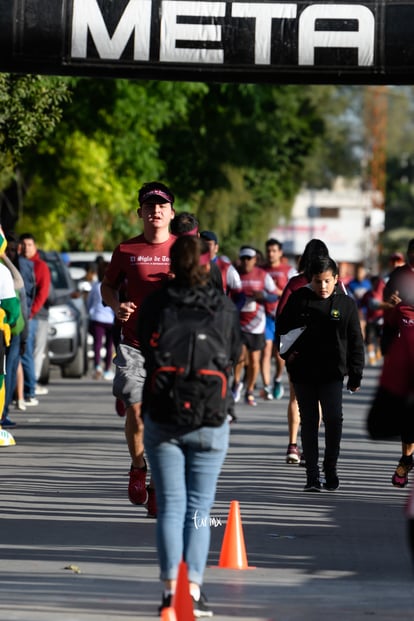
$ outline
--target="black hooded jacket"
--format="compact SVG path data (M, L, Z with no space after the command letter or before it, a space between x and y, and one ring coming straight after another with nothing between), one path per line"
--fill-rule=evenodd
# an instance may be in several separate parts
M349 375L348 384L354 388L360 386L364 366L365 352L356 303L352 298L340 292L337 287L332 295L326 299L319 298L308 285L292 293L277 321L276 343L278 343L281 335L301 326L307 327L285 356L287 370L293 383L327 382L337 380L343 380L344 376Z

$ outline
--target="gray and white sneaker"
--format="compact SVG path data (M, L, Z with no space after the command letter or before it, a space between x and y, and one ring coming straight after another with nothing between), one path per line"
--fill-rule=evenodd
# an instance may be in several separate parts
M268 386L264 386L262 391L261 394L262 398L266 401L270 401L273 400L272 388L269 384Z
M193 602L193 609L194 617L198 618L207 617L213 617L213 612L209 607L205 595L201 592L197 602L192 596Z
M240 401L244 385L243 382L238 382L233 385L232 392L235 404L236 403Z

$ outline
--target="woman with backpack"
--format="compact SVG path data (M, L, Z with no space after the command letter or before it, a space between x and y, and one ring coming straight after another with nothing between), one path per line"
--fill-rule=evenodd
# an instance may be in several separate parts
M206 242L194 236L184 236L177 239L171 248L171 278L167 285L147 298L140 309L138 325L138 336L144 357L147 376L143 396L143 412L145 424L144 442L155 485L157 504L157 544L161 580L165 583L160 612L170 606L174 595L179 564L183 560L187 563L190 594L193 600L194 617L213 616L201 589L210 543L210 510L215 498L216 484L228 448L229 428L227 413L232 397L228 382L231 370L240 353L240 337L238 316L234 304L211 285L209 277L210 256Z

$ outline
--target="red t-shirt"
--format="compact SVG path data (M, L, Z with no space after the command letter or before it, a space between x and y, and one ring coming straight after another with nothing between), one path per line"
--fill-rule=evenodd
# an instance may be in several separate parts
M227 290L227 273L229 268L231 264L230 260L227 260L227 258L219 257L217 257L215 261L215 262L219 269L222 277L223 287L223 291L226 292Z
M414 396L413 370L414 366L414 307L403 303L400 303L389 311L389 322L399 333L394 338L385 357L380 380L380 385L386 389L391 393L403 397Z
M385 282L381 278L376 285L370 290L365 293L361 300L361 307L365 312L366 320L370 323L374 323L382 319L384 314L383 309L379 308L379 304L383 301L383 291L385 286Z
M135 347L139 347L137 336L137 322L139 309L144 299L151 293L161 287L162 283L167 280L170 269L170 249L177 238L171 234L166 242L159 243L151 243L146 240L143 234L123 242L114 250L111 261L105 273L106 280L111 287L118 289L124 285L125 289L125 300L134 302L138 308L133 312L126 323L122 327L124 342Z
M281 296L278 301L277 315L280 315L288 299L292 292L308 284L308 281L306 277L302 272L290 278L283 291Z
M279 291L283 291L287 284L289 280L289 275L292 270L292 266L287 263L281 263L277 266L264 265L263 268L272 278L276 286ZM266 303L265 308L266 314L270 315L275 316L279 300L271 303Z
M261 291L271 293L275 292L276 287L271 277L259 266L255 266L250 272L245 274L240 273L243 293L247 296L244 304L240 311L240 323L242 331L251 334L264 334L266 325L264 303L259 302L250 297L255 292Z

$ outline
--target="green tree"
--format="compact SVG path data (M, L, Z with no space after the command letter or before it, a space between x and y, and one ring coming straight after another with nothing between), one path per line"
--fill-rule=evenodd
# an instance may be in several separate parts
M68 100L69 94L66 81L62 79L29 75L0 74L0 191L3 191L10 186L15 177L16 167L24 156L27 149L52 132L60 121L62 103ZM13 214L8 213L9 201L3 199L1 213L2 221L13 221Z
M308 187L320 189L330 187L337 176L349 178L361 175L361 160L363 156L365 141L365 137L363 129L363 100L364 92L363 87L355 86L314 86L309 89L310 95L313 105L317 107L324 121L324 131L315 135L313 147L304 164L303 176L304 182Z
M289 209L294 195L303 180L302 170L304 161L311 150L316 136L324 132L324 122L310 96L311 90L307 87L234 84L211 84L201 103L196 100L190 108L188 117L171 133L165 130L161 134L161 141L167 145L165 156L168 174L197 214L203 228L211 228L218 234L224 251L233 257L240 243L247 242L262 246L270 230ZM174 143L179 145L179 149L174 148Z
M110 249L123 238L133 235L139 228L136 215L138 186L147 180L164 177L165 167L161 155L163 148L158 139L158 132L166 125L173 127L176 120L186 113L187 102L193 93L204 91L204 85L106 80L72 79L72 98L65 108L62 122L51 139L44 141L26 158L23 171L27 193L25 197L25 217L19 222L19 229L25 228L29 220L41 243L49 248L64 249ZM53 234L48 233L44 223L53 221Z
M414 149L413 145L414 133L414 88L410 86L387 87L386 144L386 181L385 204L385 232L382 238L383 254L387 256L394 251L405 251L408 240L414 236Z
M414 149L413 145L414 133L414 122L413 118L414 108L414 87L389 87L388 92L387 146L386 187L386 231L402 228L414 229Z
M202 228L214 228L222 241L223 250L232 255L243 240L262 245L269 230L290 207L294 194L302 183L304 164L314 146L316 137L323 134L325 126L316 94L311 87L233 84L214 84L73 79L71 83L73 91L72 101L65 106L63 120L52 137L45 141L27 157L23 169L26 188L25 211L41 242L58 249L110 249L123 238L135 234L139 227L135 214L137 189L142 182L157 178L171 184L177 196L177 208L191 210L198 215ZM53 234L49 239L45 224L53 221ZM22 219L21 226L25 227L28 220Z

